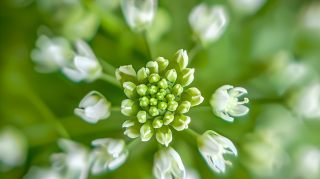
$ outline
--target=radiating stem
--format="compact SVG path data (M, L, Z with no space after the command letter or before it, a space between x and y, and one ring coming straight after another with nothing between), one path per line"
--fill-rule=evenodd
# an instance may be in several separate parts
M100 58L98 58L99 61L102 67L105 72L113 75L115 74L116 68L112 66L112 65L105 61Z
M105 81L118 87L122 89L122 88L119 82L114 76L104 73L102 73L100 77L100 79Z
M138 137L136 138L131 141L130 142L127 146L128 150L130 150L134 148L139 142L141 140L140 137Z
M147 30L146 29L143 33L145 43L146 43L147 50L149 55L150 59L153 60L153 54L152 50L148 36Z
M201 135L191 129L189 128L188 128L184 130L189 133L191 135L196 139Z
M189 63L187 64L191 64L192 61L196 55L202 48L201 44L200 43L196 43L196 45L191 49L189 54L188 55L189 59Z

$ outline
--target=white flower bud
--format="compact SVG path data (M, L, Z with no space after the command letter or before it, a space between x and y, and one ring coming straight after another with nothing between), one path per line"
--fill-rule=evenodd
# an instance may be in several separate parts
M129 27L134 31L141 31L146 29L152 25L153 19L154 19L157 8L158 1L156 0L121 0L120 3L123 14L126 21Z
M217 6L209 7L204 3L202 3L197 6L193 8L189 15L189 22L191 27L200 40L203 46L211 42L217 41L224 32L227 26L228 22L228 20L227 15L223 6Z
M93 124L98 122L100 120L108 118L110 116L110 112L111 104L102 94L96 91L93 91L89 93L80 101L79 107L74 110L75 115L76 115L82 119L86 122L91 123Z

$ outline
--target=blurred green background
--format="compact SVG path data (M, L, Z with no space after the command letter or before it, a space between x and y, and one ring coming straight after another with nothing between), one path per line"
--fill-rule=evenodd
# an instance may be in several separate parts
M196 169L203 179L216 178L318 178L319 167L315 176L295 174L301 163L299 152L301 147L312 146L319 148L319 116L311 120L306 120L295 112L290 101L292 94L309 85L305 79L300 83L286 87L283 93L278 93L280 73L285 70L271 67L277 59L276 54L282 51L290 54L291 60L307 66L314 71L313 78L317 79L320 71L320 29L311 31L303 27L303 13L313 0L268 0L256 13L248 14L235 10L227 0L206 0L209 5L224 4L230 19L227 29L218 41L199 51L189 66L195 69L195 78L191 86L197 87L205 99L201 105L191 109L188 114L191 118L190 128L200 133L210 130L214 130L232 140L239 152L239 157L226 156L232 163L225 174L215 174L209 169L199 153L194 139L187 133L173 131L173 140L171 145L180 155L185 167ZM111 117L95 124L88 124L73 114L81 99L92 90L100 91L114 106L119 106L126 97L121 89L100 80L89 84L84 82L76 83L71 82L60 73L39 73L34 70L35 65L30 58L30 51L34 48L38 35L39 27L44 25L52 30L54 35L58 36L64 34L59 28L64 25L54 20L53 13L41 11L38 1L24 0L3 0L0 6L0 70L1 77L0 86L0 129L8 125L16 127L27 137L29 147L26 161L22 166L0 173L0 178L23 178L31 166L50 166L49 157L52 153L61 151L55 143L60 136L51 121L59 120L69 133L74 141L90 146L91 141L98 138L122 138L128 142L132 140L123 134L122 123L128 119L116 110L111 111ZM86 39L97 56L115 67L132 64L136 71L142 67L150 60L143 35L138 33L133 33L125 23L121 10L118 5L107 7L101 5L91 6L95 1L83 0L83 6L93 11L99 18L100 25L92 39ZM150 41L154 57L161 56L168 59L179 49L190 51L195 44L192 38L192 32L188 20L190 10L203 1L193 0L178 1L160 0L157 15L149 34ZM209 100L216 89L225 84L244 87L248 90L250 112L247 116L237 118L231 124L213 115ZM154 137L148 142L140 142L130 153L127 162L117 170L100 176L91 176L88 178L130 178L145 179L152 178L153 155L159 149ZM320 167L320 156L316 165ZM266 136L272 138L266 143Z

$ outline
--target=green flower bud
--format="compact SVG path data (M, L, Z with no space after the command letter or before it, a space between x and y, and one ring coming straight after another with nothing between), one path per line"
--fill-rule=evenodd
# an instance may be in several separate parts
M174 116L171 114L166 114L163 119L165 125L169 125L174 119Z
M146 66L149 70L151 74L154 73L158 73L159 71L158 63L155 61L149 61Z
M167 107L167 103L165 102L161 102L158 104L158 108L162 110L165 110Z
M136 89L137 93L141 96L145 96L147 94L148 88L146 85L142 84L139 85L139 87L138 85Z
M188 124L190 123L191 119L189 116L185 116L181 114L177 114L179 115L175 115L174 118L174 119L171 124L173 128L174 128L178 131L181 131L188 128Z
M187 113L189 110L191 106L191 103L188 101L185 101L181 102L181 103L178 107L176 111L176 112L180 113L184 114L182 113Z
M177 78L177 83L181 84L183 87L187 86L192 83L192 82L194 78L194 71L195 71L194 69L186 68L187 69L183 69L181 72L182 75L179 75L178 80Z
M149 104L149 99L148 98L144 96L145 97L139 98L140 103L139 103L141 107L147 107Z
M165 75L165 78L172 83L176 83L175 82L177 78L177 73L175 69L171 69L167 71Z
M198 105L202 103L204 99L201 95L201 93L197 88L193 87L191 88L190 88L184 91L181 95L181 99L184 101L189 101L191 103L191 107Z
M150 105L155 106L157 105L158 101L158 100L154 98L150 98Z
M137 115L137 118L140 123L145 123L147 119L147 115L146 111L139 111Z
M159 115L159 112L157 108L155 107L150 107L149 112L149 113L151 116L155 116Z
M142 67L137 73L137 78L140 83L147 83L148 81L148 77L150 73L149 69L147 68Z
M175 98L176 97L172 94L167 94L166 97L167 101L173 101Z
M155 59L155 62L156 60L159 66L159 72L161 72L168 66L169 62L168 60L163 58L164 57L159 57Z
M152 95L157 93L158 92L158 88L155 86L150 86L148 89L149 94L151 94Z
M150 120L149 120L140 128L140 132L141 140L144 141L148 141L153 135L155 131L152 125L152 121Z
M159 101L164 99L164 97L163 93L159 92L156 94L156 97Z
M162 80L158 82L158 87L164 89L166 89L168 86L166 79L162 79Z
M130 81L134 83L138 82L137 81L137 76L135 71L132 67L132 65L129 65L125 66L120 66L120 68L116 69L115 75L118 81L120 82L121 86L122 86L124 82Z
M135 138L140 136L140 129L142 125L136 120L128 120L123 123L123 127L126 127L126 132L125 130L124 134L131 138Z
M134 100L126 99L122 101L121 106L121 110L122 114L126 115L127 116L136 116L136 115L140 109L140 107L138 103L133 101Z
M176 96L178 96L183 92L183 88L180 84L176 84L173 88L172 90L172 94Z
M178 105L179 104L175 101L173 100L168 102L168 107L167 108L168 110L173 112L177 109Z
M138 97L138 95L136 89L135 91L136 85L134 83L130 82L125 82L123 83L124 91L124 92L128 98L133 99L139 98Z
M166 96L167 92L165 89L161 89L158 91L164 95L162 96Z
M182 49L178 51L177 51L174 56L172 62L170 60L170 63L172 63L176 62L178 64L179 68L178 70L181 71L187 67L188 63L188 56L186 50L185 51Z
M162 121L161 117L154 119L152 125L154 128L159 128L163 126L163 119Z
M156 130L156 138L158 142L166 146L170 145L169 144L172 140L172 133L168 126L163 125L162 127Z
M148 77L149 82L151 83L155 83L159 81L160 80L160 76L158 74L154 73L152 74Z

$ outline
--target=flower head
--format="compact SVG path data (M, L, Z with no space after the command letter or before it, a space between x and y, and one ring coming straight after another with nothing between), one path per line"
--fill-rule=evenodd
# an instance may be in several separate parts
M134 31L140 31L144 30L152 25L153 19L154 19L157 8L158 1L156 0L121 0L120 2L122 11L125 19L129 27Z
M74 54L74 53L68 41L62 37L55 37L50 39L50 38L44 35L41 35L38 39L36 43L36 47L31 53L31 58L37 65L35 68L37 71L46 73L60 70L60 68L64 66L73 58Z
M96 123L100 120L108 118L110 116L110 112L111 104L102 94L96 91L92 91L86 95L81 101L79 105L79 107L74 110L75 115L76 115L82 119L86 122L91 123Z
M7 126L3 128L2 128L0 132L0 171L1 171L5 172L15 167L22 166L26 159L28 147L27 140L23 134L17 129L11 126Z
M198 37L204 46L211 42L218 40L225 30L227 26L228 22L228 20L227 15L223 6L214 6L209 8L205 3L202 3L197 6L193 8L189 15L189 22L192 29Z
M213 131L206 131L204 134L198 137L198 143L199 151L209 167L211 169L216 172L225 172L226 168L225 164L231 164L231 162L229 161L224 160L223 155L225 153L233 154L237 157L237 151L235 147L232 142L228 139L220 135Z
M92 140L92 144L95 148L91 151L92 165L91 169L91 173L95 175L115 170L123 164L127 158L129 153L125 143L123 140L117 139L106 138L104 139L97 139L93 141Z
M95 80L100 77L102 72L102 68L92 50L84 41L80 40L79 40L75 43L76 51L77 51L72 63L65 65L62 69L62 73L66 75L66 77L75 82L79 82L83 80L89 83Z
M156 151L154 158L153 172L155 176L159 179L176 178L185 179L186 177L186 170L179 155L174 149L170 147L160 149L157 153Z
M169 125L179 131L186 129L191 120L190 117L184 115L192 107L202 103L203 99L199 90L193 87L186 90L183 88L187 86L194 80L194 69L186 68L188 61L187 51L179 50L170 61L159 56L155 61L151 61L147 63L146 68L141 68L137 74L131 65L123 66L116 70L116 76L124 88L124 92L129 99L124 100L121 105L121 112L127 116L132 116L136 118L126 121L122 126L127 128L125 134L132 138L141 137L142 141L148 141L155 133L158 142L167 146L168 146L172 139L172 133L169 127Z
M242 116L248 113L249 109L249 108L243 105L244 104L249 102L248 98L244 98L244 101L238 102L238 97L242 96L242 95L247 93L246 89L239 87L234 88L233 86L228 85L224 85L216 90L214 94L212 96L210 100L210 103L213 109L213 112L218 116L227 121L232 122L233 122L234 118L229 116L229 115L236 116Z

